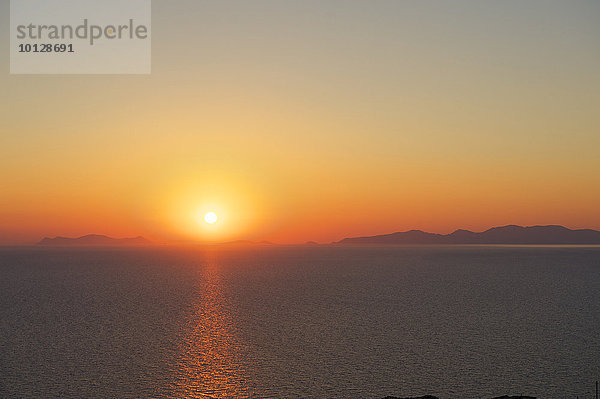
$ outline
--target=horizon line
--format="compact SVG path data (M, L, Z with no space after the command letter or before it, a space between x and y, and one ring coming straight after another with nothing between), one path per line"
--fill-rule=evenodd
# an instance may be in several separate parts
M133 244L107 245L106 246L205 246L242 245L287 246L310 245L323 245L336 244L347 239L361 239L392 235L401 233L418 232L435 235L446 236L462 231L477 234L485 233L491 230L510 227L526 228L545 227L557 227L566 229L570 231L591 231L600 232L592 228L582 228L574 229L558 224L540 224L528 225L506 224L507 225L495 226L479 231L475 231L461 228L457 228L446 234L427 231L416 228L383 233L379 233L367 235L351 235L345 236L337 240L326 242L320 242L313 240L307 240L302 242L290 243L279 243L269 240L260 240L240 239L225 241L199 241L191 239L171 240L151 240L139 234L135 236L125 237L114 237L106 234L92 233L85 234L77 237L71 237L59 235L54 237L48 236L44 236L40 241L18 244L0 244L1 247L54 246L62 246L59 244L41 244L45 241L58 240L77 240L85 238L95 237L123 242L129 240L144 240L148 243ZM102 247L102 244L92 244L88 246ZM63 246L73 247L73 244L67 244ZM86 246L84 243L77 246Z

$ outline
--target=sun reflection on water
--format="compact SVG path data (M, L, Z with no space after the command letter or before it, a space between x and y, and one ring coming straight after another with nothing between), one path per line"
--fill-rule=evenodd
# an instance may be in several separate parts
M175 371L174 397L197 398L237 398L248 397L248 391L245 373L239 361L238 343L236 342L232 317L227 305L227 300L216 253L208 253L199 272L198 282L199 288L197 310L193 316L188 333L183 340L179 362Z

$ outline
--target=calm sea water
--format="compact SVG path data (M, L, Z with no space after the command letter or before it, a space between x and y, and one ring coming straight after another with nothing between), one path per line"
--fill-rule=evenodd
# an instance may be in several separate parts
M600 377L600 248L538 247L292 247L205 251L186 249L0 249L0 397L89 398L187 397L370 398L432 394L445 398L477 398L505 394L526 394L544 398L594 398L594 381Z

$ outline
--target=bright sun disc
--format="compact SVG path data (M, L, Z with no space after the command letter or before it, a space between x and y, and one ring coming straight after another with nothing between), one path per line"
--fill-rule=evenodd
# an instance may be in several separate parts
M204 221L209 224L213 224L217 222L218 217L217 217L216 213L212 212L209 212L204 215Z

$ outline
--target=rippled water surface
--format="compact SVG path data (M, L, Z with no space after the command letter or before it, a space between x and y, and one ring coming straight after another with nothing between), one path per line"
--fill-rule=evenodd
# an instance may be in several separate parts
M285 247L202 251L198 249L84 249L0 248L0 397L78 398L83 397L168 397L380 398L387 395L408 396L434 394L442 398L475 398L506 394L527 394L543 398L593 398L594 381L600 377L600 248L548 247Z

